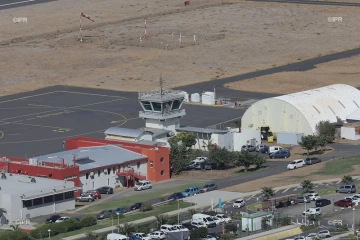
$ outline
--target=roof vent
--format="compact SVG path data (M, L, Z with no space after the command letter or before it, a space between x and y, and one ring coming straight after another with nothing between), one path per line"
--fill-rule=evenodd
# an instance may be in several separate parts
M1 173L1 179L7 179L6 174L5 173Z
M31 182L34 183L36 183L36 179L35 178L31 178Z

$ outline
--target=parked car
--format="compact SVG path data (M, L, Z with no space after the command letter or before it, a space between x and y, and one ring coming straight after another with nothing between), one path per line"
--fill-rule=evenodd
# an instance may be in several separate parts
M204 165L204 169L206 170L210 170L217 169L217 165L214 163L210 163L206 162Z
M283 149L278 151L274 153L272 153L268 156L273 159L276 158L286 158L290 157L290 151L286 149Z
M61 216L59 215L53 215L51 216L47 218L46 218L45 222L46 224L51 223L55 223L57 219L58 220Z
M295 160L291 162L291 163L287 165L287 169L290 170L303 167L304 165L305 167L305 163L303 159L297 159L299 160Z
M229 223L233 220L231 218L224 214L216 214L216 217L223 219L223 220L225 223Z
M309 203L311 202L311 198L310 200L309 196L299 196L298 199L298 203L306 203L304 202Z
M143 239L133 234L130 234L127 236L129 240L141 240Z
M311 193L307 195L309 196L307 197L309 197L311 201L315 201L321 198L319 194L315 193Z
M152 187L152 183L150 181L146 180L140 180L142 181L138 181L134 187L135 192L136 191L139 191L149 189L153 188Z
M97 214L96 218L99 219L103 219L111 217L113 215L113 211L111 210L105 210L101 211L101 212Z
M96 190L92 190L88 191L84 194L90 195L95 199L101 199L101 194Z
M61 217L54 222L56 223L61 223L62 222L70 219L70 217L64 216L65 217Z
M305 161L306 165L310 165L314 164L322 162L320 161L322 160L316 157L311 157L313 158L306 158Z
M247 151L252 152L256 150L256 147L252 145L243 145L241 149L241 151Z
M76 198L75 201L78 202L91 202L96 200L89 194L82 194L82 195Z
M113 194L113 188L108 186L104 186L97 189L97 191L101 194Z
M317 207L318 208L309 208L305 211L303 211L303 215L321 215L321 209Z
M151 237L144 233L134 233L132 234L142 239L143 240L151 240Z
M355 205L350 199L344 199L334 202L334 206L345 207L351 207Z
M197 163L203 163L208 160L207 157L197 157L188 164L190 165L195 165Z
M165 225L161 225L160 230L161 231L165 233L166 235L169 231L170 232L178 231L178 229L173 227L174 226L167 224L163 224Z
M220 225L225 221L221 218L218 218L217 216L210 216L212 220L217 224L215 225Z
M136 210L141 208L142 204L143 203L137 202L139 203L136 203L132 205L131 205L129 209L132 211Z
M173 225L173 227L177 229L179 231L188 231L190 230L186 227L182 225Z
M268 154L270 154L278 151L284 149L282 147L278 146L269 146Z
M315 240L317 238L317 234L315 233L311 233L307 235L305 239L308 240Z
M192 196L198 194L199 194L199 190L197 186L193 186L189 187L183 192L181 193L186 197Z
M356 191L356 186L353 184L349 185L344 185L337 189L336 190L337 193L355 193Z
M326 206L331 204L331 201L327 199L325 199L319 198L321 199L317 199L315 202L315 206L317 207L321 207Z
M354 197L345 197L345 199L348 199L353 202L355 206L358 206L360 202L360 198Z
M237 199L233 204L233 208L240 208L244 206L245 206L245 201L242 199Z
M174 200L181 199L185 197L181 192L177 192L172 194L168 197L168 200Z
M212 191L217 189L217 185L213 183L208 184L204 185L205 186L200 189L200 193L202 193Z
M317 235L321 238L327 238L331 237L331 233L327 230L322 230L318 232Z
M200 221L191 221L191 225L196 226L194 227L201 228L202 227L207 228L208 227L204 222ZM214 225L216 226L215 222Z
M113 214L122 214L127 212L127 209L124 207L118 207L120 208L116 208L113 212Z
M258 146L257 144L255 151L258 152L262 152L260 151L268 146L261 144L260 144Z
M193 230L198 228L198 227L193 225L190 223L183 223L182 226L187 229L189 230Z
M152 232L148 234L151 239L166 239L166 237L165 233L164 233L160 231L154 231L156 232Z
M260 153L267 154L269 153L269 146L264 146L264 148L261 148L259 151Z

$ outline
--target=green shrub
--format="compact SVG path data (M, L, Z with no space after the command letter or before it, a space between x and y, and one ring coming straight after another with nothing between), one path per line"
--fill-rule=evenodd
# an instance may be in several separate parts
M284 226L291 225L292 223L292 218L290 217L284 217L280 218L281 225Z
M172 217L170 217L167 222L168 224L173 225L178 224L178 217L176 216Z
M67 230L68 232L76 230L81 229L81 227L80 222L74 219L70 219L63 222L63 223L67 228Z
M220 240L231 240L236 238L237 237L233 234L229 233L225 233L220 236Z
M313 226L315 225L311 225L305 226L307 225L301 225L300 228L303 232L311 230L317 227Z
M204 227L201 227L190 231L190 239L193 240L200 240L201 238L205 238L208 234L208 229Z
M1 236L1 240L31 240L31 239L28 233L23 232L20 230L17 230L13 231L9 231L4 234Z
M242 219L242 215L240 214L231 214L230 216L232 220L237 220L241 221Z
M121 219L125 217L125 215L121 213L122 214L116 215L118 214L114 214L110 217L114 219L119 219L117 218Z
M153 207L149 204L145 203L141 206L140 211L143 212L149 211L153 210Z
M225 226L225 230L228 232L236 233L237 231L237 226L234 224L230 224Z
M80 220L80 224L81 228L92 226L97 224L97 219L93 216L86 216Z
M51 229L51 233L53 233L53 235L56 235L60 233L64 233L68 232L68 226L66 222L67 221L69 220L66 220L66 221L59 223L55 223L50 225L49 229Z

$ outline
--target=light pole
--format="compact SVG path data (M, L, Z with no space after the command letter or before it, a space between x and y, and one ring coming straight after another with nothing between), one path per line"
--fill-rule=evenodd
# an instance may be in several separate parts
M178 226L180 223L180 212L179 203L179 199L177 199L178 205Z
M353 229L354 235L356 235L356 231L355 222L355 208L351 209L353 210Z
M307 200L304 196L305 210L305 215L304 213L305 219L305 226L307 226L306 221L306 213L307 215L306 210L306 202Z
M116 213L118 217L118 227L117 225L118 229L118 234L120 230L119 223L119 217L120 213L118 212Z
M49 240L51 236L51 229L48 229L49 236Z

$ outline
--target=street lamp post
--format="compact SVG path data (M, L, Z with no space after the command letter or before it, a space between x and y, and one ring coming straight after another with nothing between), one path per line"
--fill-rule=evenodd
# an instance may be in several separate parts
M177 199L178 205L178 226L180 223L180 212L179 203L179 199Z
M304 213L305 219L305 226L307 226L306 221L306 202L307 200L304 196L305 210L305 215Z
M117 225L118 229L118 234L120 230L119 223L119 217L120 213L118 213L120 212L116 213L118 217L118 225L117 223L118 227Z
M114 229L113 227L114 225L113 222L113 216L111 216L112 222L112 234Z
M49 236L49 240L51 236L51 229L48 229Z
M355 236L356 234L355 220L355 210L357 209L353 208L352 211L353 209L353 230Z

